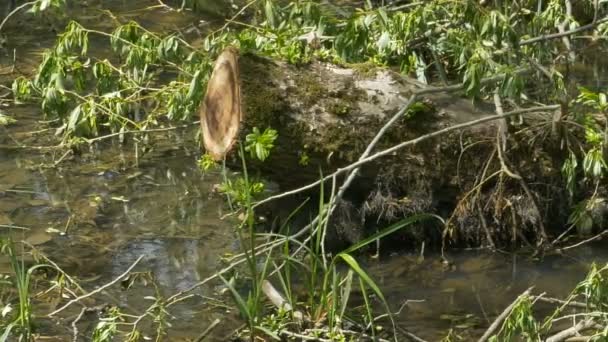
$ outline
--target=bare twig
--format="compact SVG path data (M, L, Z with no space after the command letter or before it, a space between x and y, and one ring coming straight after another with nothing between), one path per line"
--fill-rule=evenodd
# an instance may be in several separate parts
M47 317L51 317L64 310L71 305L101 292L117 283L127 276L133 269L142 259L145 255L141 255L128 269L116 278L110 282L84 295L78 297L71 300L63 306L48 314Z
M506 151L506 147L508 130L508 125L506 119L502 116L504 116L504 112L501 99L499 93L499 88L496 88L493 97L494 102L496 111L496 115L497 115L501 118L498 122L498 131L497 142L499 150L499 157L501 157L501 152ZM502 158L501 161L502 164Z
M592 237L585 240L579 242L573 245L562 248L558 249L562 251L563 251L575 248L587 243L597 240L606 235L608 235L608 230L604 230L604 231Z
M587 304L582 302L571 301L567 301L555 298L548 297L532 296L530 297L534 300L535 300L547 303L564 305L581 308L586 308L584 309L591 307L591 308L595 307L591 304Z
M0 224L0 228L16 229L19 230L30 230L30 228L18 226L12 225Z
M521 46L528 45L548 40L557 39L561 38L561 37L573 35L577 33L592 29L604 22L608 22L608 16L586 25L571 30L558 33L543 35L525 40L520 41L518 45Z
M497 135L497 149L502 171L510 177L519 181L521 186L528 197L529 197L538 220L538 223L541 235L540 245L546 241L548 241L548 236L545 229L542 215L533 194L529 188L526 181L516 172L511 171L508 166L506 156L502 155L505 150L506 152L506 120L500 123L504 126L501 133L500 125ZM497 115L504 120L504 114L501 99L497 90L494 94L494 99Z
M255 4L259 0L252 0L243 6L230 20L226 20L226 23L220 28L212 32L209 36L211 36L226 29L230 24L248 8Z
M503 321L507 318L513 309L519 302L523 298L529 295L532 289L532 287L525 291L514 300L494 321L477 342L484 342L488 340L496 331L500 326Z
M31 2L27 2L17 7L10 12L3 20L0 24L0 31L2 31L2 29L9 18L16 14L18 12L26 7L34 5L37 2L35 1L29 1Z
M79 340L78 337L79 333L78 331L77 324L81 319L87 310L87 308L85 307L83 307L77 317L73 320L71 324L73 331L73 341L76 342Z
M128 134L142 134L156 132L164 132L178 129L182 128L186 128L195 125L199 125L199 122L195 122L190 124L163 128L150 129L142 130L132 130L120 132L113 133L106 135L90 139L86 139L89 144L97 141L103 140L117 136Z
M564 34L566 31L566 27L572 18L572 4L571 0L564 0L565 4L565 13L566 15L564 20L560 23L557 26L559 33ZM571 62L575 61L576 56L571 46L570 35L565 35L561 37L561 38L564 45L568 54L568 61Z
M430 139L452 132L468 128L488 122L494 121L501 118L495 116L488 116L474 120L444 128L440 130L426 134L411 140L405 141L394 146L376 153L366 158L361 159L354 163L339 169L320 180L309 184L300 188L278 194L267 198L256 203L254 207L267 203L274 200L286 197L314 188L322 183L331 179L332 177L337 176L382 157L393 154L395 152L406 147L413 146ZM504 113L504 117L519 115L526 113L550 110L557 107L552 105L550 106L542 106L519 109Z
M411 340L417 342L427 342L427 341L423 339L412 333L406 329L398 325L397 324L397 329L404 335Z

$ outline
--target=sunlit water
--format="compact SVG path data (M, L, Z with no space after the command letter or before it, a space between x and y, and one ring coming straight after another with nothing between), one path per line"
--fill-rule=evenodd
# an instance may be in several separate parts
M133 147L108 143L93 151L62 162L55 168L40 168L39 163L50 163L62 156L6 147L14 144L13 138L25 144L42 146L47 140L25 133L37 130L41 112L35 107L23 106L6 109L20 121L9 128L10 136L0 129L0 225L12 225L25 228L10 231L13 237L38 247L66 271L81 280L84 287L90 289L110 281L123 272L139 257L143 258L136 271L151 271L164 296L183 290L211 275L223 265L221 256L237 252L233 218L228 215L226 203L212 188L222 180L218 173L202 175L195 164L200 149L193 139L195 128L156 137L155 151L135 156ZM398 315L398 324L431 341L440 339L451 329L464 336L479 334L500 311L525 289L533 285L538 293L545 291L550 295L563 296L583 277L592 262L606 262L608 258L605 243L580 248L565 256L553 256L538 260L510 255L466 251L447 253L452 265L444 266L437 255L426 255L423 261L416 255L395 255L379 261L368 259L361 260L378 281L394 311L402 309ZM222 340L239 324L233 310L229 314L224 307L210 308L202 303L201 296L219 297L229 302L228 298L217 295L218 283L211 282L193 292L199 296L172 310L170 339L195 338L214 318L222 318L222 328L217 331L214 339ZM104 2L104 6L119 9L126 19L135 19L156 30L185 27L191 24L192 18L155 11L134 11L158 3L144 0ZM117 289L108 292L107 303L121 305L129 313L135 314L150 304L141 298L152 293L150 287L136 286L127 292ZM35 65L40 48L52 44L53 34L49 33L43 39L26 35L19 39L12 37L8 44L23 56L22 66ZM77 306L65 313L65 327L54 326L45 321L42 325L42 333L70 337L69 321L80 311ZM100 28L110 29L112 22L101 22L94 3L83 18ZM90 332L97 318L91 317L80 324L81 332ZM3 68L10 67L12 60L6 52L1 59ZM0 259L0 272L8 272L7 260ZM3 235L10 232L5 228L0 228ZM9 86L9 78L2 81Z

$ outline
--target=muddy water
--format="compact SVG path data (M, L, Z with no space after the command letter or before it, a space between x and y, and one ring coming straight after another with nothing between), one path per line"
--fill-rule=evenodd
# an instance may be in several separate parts
M28 134L42 127L39 109L27 106L3 108L19 121L4 131L0 128L0 232L38 247L66 271L78 278L88 290L104 284L126 270L138 257L144 256L137 271L152 272L161 292L166 295L185 289L213 273L222 266L222 256L237 252L231 217L223 218L227 212L225 201L212 190L221 178L219 174L202 175L195 165L199 150L193 138L194 130L178 131L155 137L155 150L135 157L133 146L120 146L109 143L80 156L70 157L53 168L40 167L40 163L49 164L62 155L15 148L15 140L23 144L43 146L46 142L43 134ZM463 337L479 334L492 318L526 288L535 284L537 291L560 297L565 294L583 277L591 262L608 262L608 251L600 244L575 249L570 255L546 257L542 260L504 254L489 254L472 251L452 252L448 257L452 264L445 266L437 255L418 256L394 255L380 261L368 260L364 262L384 291L394 311L402 309L398 315L398 324L431 341L444 337L451 328ZM221 305L213 309L202 305L201 297L217 297L217 283L212 283L195 291L196 297L171 311L170 340L193 339L215 318L222 318L222 329L218 329L214 338L221 342L240 322ZM156 29L184 27L189 24L188 18L160 12L134 10L157 4L153 1L105 1L104 7L119 10L127 18L136 19ZM136 286L130 291L113 290L106 293L106 302L119 305L134 315L149 305L142 297L153 294L149 287ZM22 53L25 66L35 63L40 48L52 44L53 33L40 37L24 36L22 40L12 37L8 44ZM68 339L71 333L69 324L80 309L66 311L64 328L42 321L42 333ZM78 329L85 334L92 329L96 317L81 321ZM88 8L84 19L99 24L99 13ZM6 54L1 58L3 70L10 67L10 59ZM0 272L7 272L7 261L0 259ZM38 309L42 314L51 304L41 303ZM20 227L9 231L8 226Z

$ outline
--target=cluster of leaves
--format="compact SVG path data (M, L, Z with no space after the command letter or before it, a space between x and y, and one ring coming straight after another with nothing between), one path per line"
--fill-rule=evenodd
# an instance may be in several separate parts
M570 197L574 198L577 185L581 183L586 184L590 187L597 187L608 171L608 165L605 159L606 134L608 133L608 120L608 102L606 94L594 92L581 87L575 103L582 106L583 110L578 112L574 119L579 127L584 129L585 141L579 144L577 149L571 148L569 154L562 167L562 174L566 182L566 186ZM595 213L604 200L598 197L596 191L589 197L581 200L575 204L568 221L575 226L580 234L588 235L599 219ZM599 123L603 119L606 127L601 127ZM578 161L582 158L582 163Z
M541 64L552 63L556 53L544 44L521 44L525 39L556 31L556 26L566 23L569 30L581 25L572 17L567 15L563 1L551 0L541 7L534 1L525 1L517 5L505 3L498 6L485 6L473 1L451 1L439 0L424 2L404 10L394 10L385 7L371 8L358 8L352 12L336 14L315 1L291 1L286 5L270 0L263 0L258 7L257 17L243 29L235 33L227 32L207 38L208 47L222 41L236 42L243 50L250 50L285 59L293 63L306 63L314 57L334 62L347 63L371 62L376 64L400 67L404 73L413 73L420 81L427 82L432 76L449 77L465 83L467 92L471 95L479 95L483 87L481 79L499 74L505 75L500 88L503 95L516 98L526 85L517 71L520 67L529 65L530 58ZM588 8L592 1L586 1L584 5Z
M143 130L164 120L187 120L197 110L211 66L211 60L198 51L194 51L189 44L176 35L159 36L145 29L135 22L129 22L116 28L113 32L107 33L88 29L73 21L67 25L65 32L60 35L54 47L44 52L41 62L34 77L30 79L19 77L13 83L13 93L18 101L39 101L43 111L49 118L59 118L63 124L62 129L66 138L92 137L107 132L115 133L130 130ZM108 39L116 60L120 60L121 64L114 64L108 59L99 59L89 53L89 37L92 33ZM163 85L159 77L170 73L178 74L175 80Z
M555 25L567 21L572 28L580 24L575 19L567 16L561 1L551 0L543 8L537 8L536 2L530 1L514 6L506 4L497 7L483 6L476 2L435 0L401 10L368 7L337 13L314 1L290 1L286 5L270 0L260 0L251 22L236 30L229 28L212 34L205 38L202 50L195 50L177 35L158 36L134 22L126 23L110 33L89 30L74 22L70 23L53 48L46 51L34 79L15 79L13 90L18 100L38 99L46 115L63 119L67 136L91 137L100 134L100 128L114 133L127 129L145 129L162 117L172 120L185 120L196 110L211 68L211 58L228 45L236 45L242 50L281 58L293 63L304 63L314 58L343 63L367 62L400 67L404 73L414 73L419 80L426 82L434 76L449 77L465 83L470 95L478 95L483 91L482 78L499 74L506 75L500 88L503 94L517 100L526 83L516 71L531 59L541 63L555 57L552 51L542 44L520 45L523 39L555 31ZM88 53L89 34L98 34L108 38L120 64L115 65L107 59L99 60ZM170 72L177 73L176 80L160 86L159 75Z
M269 157L271 149L274 147L274 142L278 136L278 134L276 130L269 128L265 129L265 130L262 134L257 127L254 127L252 132L246 136L246 140L245 151L250 153L251 158L256 158L261 161L265 161Z

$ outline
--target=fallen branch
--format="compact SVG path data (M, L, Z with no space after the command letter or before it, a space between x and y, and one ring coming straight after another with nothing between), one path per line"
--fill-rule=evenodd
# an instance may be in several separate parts
M567 36L573 35L577 33L582 32L594 28L604 22L608 22L608 16L601 19L575 29L558 33L543 35L525 40L519 42L518 46L523 46L532 44L543 41L561 38Z
M529 296L532 289L532 287L525 291L514 300L494 321L477 342L484 342L488 340L496 331L500 326L503 321L507 318L513 309L519 302L523 297Z
M588 308L592 308L595 306L592 304L588 304L581 302L571 301L567 301L555 298L548 297L532 296L531 297L534 301L539 301L551 304L557 304L564 305L581 308L587 309Z
M572 327L564 330L546 339L545 342L559 342L565 340L578 334L581 331L593 327L595 323L592 318L588 318L581 321Z
M117 283L127 276L133 269L142 259L145 255L141 255L128 269L112 281L98 288L93 291L86 294L78 297L71 300L63 306L48 314L47 317L51 317L64 310L71 305L101 292Z

